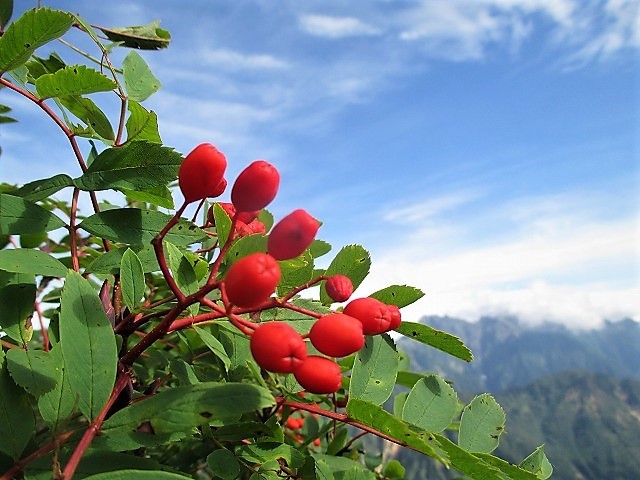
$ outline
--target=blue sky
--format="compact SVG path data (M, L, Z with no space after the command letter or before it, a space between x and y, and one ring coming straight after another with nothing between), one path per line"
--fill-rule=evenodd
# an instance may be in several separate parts
M576 1L572 0L330 1L224 1L116 0L109 2L77 0L72 8L93 23L108 26L142 25L158 18L174 38L168 50L142 53L164 87L144 104L158 113L163 142L185 153L204 140L215 144L229 157L229 179L257 157L277 164L282 174L281 192L270 208L278 217L302 207L324 222L319 235L337 247L358 242L371 250L374 265L371 276L356 293L364 295L391 283L410 284L427 291L425 298L405 311L405 318L416 321L422 314L449 314L473 320L484 314L516 314L532 322L551 320L584 327L597 325L603 318L640 317L640 186L638 73L640 41L639 0ZM64 138L51 128L32 105L9 96L5 89L1 102L12 106L22 125L29 123L43 141L35 143L19 125L3 126L0 135L3 150L0 180L18 182L64 172L78 174ZM68 9L69 2L48 0L44 5ZM115 112L116 105L106 96L103 102ZM73 32L68 40L82 42Z

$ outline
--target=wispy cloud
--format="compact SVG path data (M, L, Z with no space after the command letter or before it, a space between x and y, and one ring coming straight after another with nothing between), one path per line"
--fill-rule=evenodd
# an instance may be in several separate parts
M266 54L247 54L236 51L221 49L202 48L197 53L197 58L212 66L234 70L279 70L289 68L289 63L282 59Z
M366 23L357 18L351 17L340 17L321 15L302 15L299 19L300 26L302 30L312 35L331 38L340 38L358 36L373 36L382 34L381 29Z

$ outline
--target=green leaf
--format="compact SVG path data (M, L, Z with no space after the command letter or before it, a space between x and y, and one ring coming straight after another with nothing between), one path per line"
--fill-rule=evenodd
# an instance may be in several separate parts
M4 29L4 28L9 22L11 18L13 11L13 0L0 0L0 28Z
M314 265L313 258L308 250L297 257L291 259L278 262L281 272L281 278L278 286L277 293L280 296L284 296L295 288L304 284L312 280L314 271Z
M117 349L114 331L105 313L100 299L91 284L79 274L70 270L62 293L59 324L60 340L66 373L69 377L69 382L72 389L78 396L78 408L89 421L95 419L107 402L115 381L117 362Z
M49 360L56 373L55 379L56 383L54 388L50 391L40 396L38 400L38 407L44 421L49 425L50 429L54 432L58 431L62 424L73 412L76 401L76 396L70 387L68 376L65 371L61 348L56 345L49 353Z
M123 255L128 247L112 248L110 251L102 254L85 269L85 273L102 274L109 274L114 275L119 274ZM150 273L160 270L153 247L148 246L140 250L135 250L136 254L141 262L144 273Z
M342 248L330 264L325 273L328 276L339 274L349 277L353 284L355 290L362 282L369 272L371 264L369 252L359 245L350 245ZM320 291L320 299L323 304L333 304L333 300L326 294L326 289L323 282Z
M193 479L189 477L159 470L158 471L142 470L127 469L125 470L121 470L96 474L86 477L85 480L129 480L133 479L140 480L166 480Z
M235 455L228 450L221 448L222 449L215 450L207 456L206 460L209 467L214 473L215 478L219 478L225 480L233 480L239 477L241 469L239 462Z
M350 398L356 398L380 405L388 399L394 388L398 368L399 358L394 342L388 334L372 336L367 336L364 347L357 353L352 371L349 392Z
M393 459L386 464L383 471L384 476L390 479L403 479L405 475L406 470L404 466L397 460Z
M145 140L154 143L162 143L159 133L157 115L152 111L148 111L138 103L130 99L127 106L130 113L129 117L126 122L127 142L135 140Z
M54 230L65 226L64 222L51 212L36 204L17 196L6 194L0 194L0 234L26 234L44 232Z
M16 384L23 388L34 397L38 397L54 388L56 384L57 373L49 358L48 352L37 350L10 349L6 355L7 367Z
M145 282L144 270L140 260L134 251L128 248L124 253L121 260L120 273L122 296L123 303L131 310L136 308L144 296L146 287Z
M474 398L463 410L460 422L458 445L469 452L488 453L494 450L498 445L500 436L504 433L505 417L504 411L491 395L487 394L482 394Z
M537 476L540 480L545 480L551 476L553 472L553 467L549 461L544 451L544 445L541 445L531 454L522 461L519 466L523 469L531 472Z
M14 383L3 363L0 363L0 439L0 451L10 456L15 460L19 458L33 435L36 427L36 423L34 413L29 401L28 395Z
M427 325L421 323L407 322L403 322L395 331L409 338L428 345L468 362L473 361L473 355L467 346L457 337L446 332L435 329Z
M77 95L71 95L60 98L60 102L74 115L83 122L102 138L109 140L115 140L115 135L113 129L107 117L91 99L82 97Z
M260 234L252 234L240 238L234 242L225 257L225 267L229 267L238 260L252 253L259 252L266 252L267 246L267 236Z
M170 148L157 144L144 141L130 142L124 146L106 149L98 155L85 173L80 177L74 179L74 184L81 189L90 191L112 189L142 190L154 187L165 186L176 178L179 166L182 161L182 156Z
M171 37L168 31L159 27L159 22L155 21L147 25L108 29L103 27L97 27L111 40L115 42L122 42L125 47L142 49L143 50L155 50L168 47Z
M193 325L193 328L203 342L214 354L218 358L222 361L227 371L230 369L231 361L224 348L224 347L220 341L206 329Z
M12 195L17 196L29 201L34 202L42 200L49 197L63 188L73 186L73 181L71 177L65 174L59 174L52 177L27 183L17 190L12 191Z
M199 287L195 272L194 267L181 251L174 245L168 242L164 242L165 251L168 256L168 263L175 281L182 292L187 296L197 292ZM197 315L199 308L199 304L195 303L188 307L189 313L193 316Z
M22 249L0 250L0 270L4 270L10 272L17 272L56 277L62 277L66 276L68 270L63 263L50 255L39 250L28 249L20 248Z
M322 240L318 239L314 240L309 248L314 259L322 256L330 252L332 247L329 243Z
M446 453L453 467L471 478L475 480L506 480L506 478L499 469L488 464L480 458L473 455L452 442L448 438L441 434L435 433L434 436L440 446Z
M79 224L80 228L98 237L138 247L150 244L152 240L169 221L171 216L158 211L129 208L109 210L90 216ZM180 246L184 246L207 239L207 235L192 222L181 218L178 222L168 233L165 238L169 242Z
M433 434L429 432L412 427L394 416L379 406L357 398L350 397L346 409L347 415L352 419L402 442L421 452L434 458L447 465L449 464L447 456L440 448Z
M510 480L537 480L536 475L506 461L487 453L476 453L475 456L482 460L487 464L498 469L506 475L507 475Z
M12 70L20 66L26 62L37 48L63 35L73 25L73 17L66 12L44 8L28 10L9 26L0 39L0 72Z
M218 237L218 242L221 247L225 245L229 237L231 230L232 221L229 216L226 212L218 203L214 203L213 207L214 219L216 228L216 232Z
M30 341L33 334L33 328L30 320L34 310L34 304L36 297L36 288L33 274L17 273L11 273L0 270L0 326L5 333L12 339L21 344L26 344Z
M242 414L273 406L276 402L269 391L255 385L232 383L223 384L212 382L204 382L197 384L171 388L133 404L117 412L104 423L102 431L106 434L117 432L132 432L144 423L149 422L155 434L170 433L178 431L189 431L191 428L209 423L210 418L225 421L239 418Z
M388 305L395 305L401 308L411 304L415 302L424 296L424 293L420 290L414 287L403 285L392 285L376 292L369 296L379 300Z
M167 186L163 185L161 186L148 188L143 190L132 190L121 188L120 191L125 194L128 199L136 201L143 202L169 209L174 209L174 203L171 191Z
M141 102L145 100L154 93L161 87L160 81L155 77L142 57L136 51L131 51L123 61L123 70L125 89L129 98L134 101Z
M90 68L84 65L71 65L61 69L53 73L42 75L36 81L36 89L39 97L44 99L55 97L75 96L107 91L111 91L117 87L116 83L98 71Z
M458 402L457 395L451 386L438 375L432 374L420 380L414 385L405 402L402 414L402 419L419 427L434 432L440 432L450 425L457 413Z
M295 468L301 466L304 462L304 458L301 453L290 445L269 441L244 445L237 449L238 456L252 463L264 464L264 463L281 458L285 460L287 464Z

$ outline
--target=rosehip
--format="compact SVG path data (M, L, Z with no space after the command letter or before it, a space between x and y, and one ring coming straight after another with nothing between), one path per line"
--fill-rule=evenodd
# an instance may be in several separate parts
M322 317L314 323L309 333L309 338L314 346L323 354L334 357L343 357L351 354L361 349L364 345L365 341L363 334L362 323L356 319L342 313L333 313Z
M285 423L286 426L291 429L294 430L301 429L305 422L304 418L300 418L288 417Z
M280 177L276 168L269 163L263 160L257 160L244 169L237 178L232 188L231 196L232 202L237 210L243 212L249 212L262 209L274 199L278 190Z
M268 254L257 252L242 258L233 264L229 269L224 279L224 283L227 296L231 303L240 307L254 307L264 302L274 293L280 279L281 273L278 263Z
M232 203L224 202L217 202L220 207L221 207L227 214L231 219L235 214L235 208ZM215 225L214 208L214 204L209 209L207 215L208 221L211 225Z
M303 253L312 243L319 227L319 222L310 215L304 210L298 209L281 219L274 227L269 235L267 251L278 260L284 260L296 257Z
M222 186L224 178L223 177L227 164L225 156L214 146L208 143L204 143L199 145L188 154L180 166L178 173L179 185L185 199L189 203L209 197L215 197L221 194L226 186L226 180Z
M306 344L300 335L288 324L281 322L274 321L261 324L254 331L250 339L250 350L255 360L261 368L272 372L281 373L290 373L302 365L307 356Z
M334 361L324 357L318 356L308 356L300 366L294 371L294 375L297 380L304 389L311 393L321 394L337 392L340 389L342 378L340 366Z
M238 221L236 225L236 231L240 237L253 234L266 234L266 226L261 221L255 220L247 224Z
M369 297L354 299L346 305L343 311L344 314L354 317L362 323L364 335L375 335L389 330L392 318L387 305L377 299Z
M349 278L340 274L336 274L327 279L325 285L326 292L331 299L336 302L343 302L349 299L353 292L353 284Z

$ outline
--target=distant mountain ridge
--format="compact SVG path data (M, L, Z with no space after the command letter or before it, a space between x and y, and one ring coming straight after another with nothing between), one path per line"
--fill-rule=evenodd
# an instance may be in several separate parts
M530 326L513 317L484 317L474 323L450 317L429 316L421 318L421 322L456 335L473 351L474 361L468 364L434 349L427 348L409 339L402 338L398 342L398 347L409 355L413 371L435 371L454 383L457 390L470 393L487 392L497 393L513 387L524 386L538 378L570 370L579 370L596 373L600 373L618 378L640 378L640 323L630 319L613 322L605 322L601 328L593 330L571 330L559 324L547 323L536 326Z

